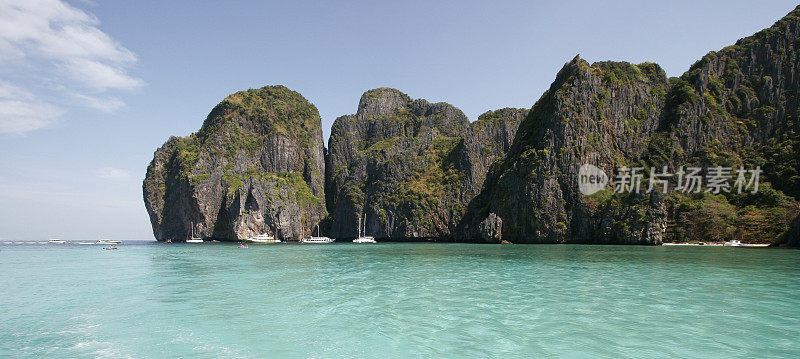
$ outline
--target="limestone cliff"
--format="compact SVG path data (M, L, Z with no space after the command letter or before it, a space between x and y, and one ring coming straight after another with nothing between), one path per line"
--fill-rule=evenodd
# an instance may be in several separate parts
M327 189L331 234L339 238L348 238L357 236L358 217L367 214L366 230L368 234L380 238L400 240L429 239L441 239L449 236L462 216L467 203L479 192L490 164L505 153L526 110L504 109L484 114L472 125L460 110L446 103L430 103L422 99L415 100L395 89L381 88L368 91L362 95L356 114L343 116L334 121L329 142Z
M591 65L577 56L560 71L551 87L534 106L521 125L509 153L489 175L483 193L471 203L468 214L462 224L463 240L500 240L481 232L489 216L502 220L502 239L514 243L593 242L624 243L654 243L661 239L649 235L666 220L661 198L624 198L626 205L597 206L580 194L577 187L577 170L582 164L589 163L608 170L640 156L647 148L647 141L657 128L668 85L664 72L657 65L649 63L634 65L622 62L602 62Z
M800 126L800 87L797 66L800 61L800 12L798 8L769 28L717 52L710 52L680 77L667 80L658 65L603 62L590 65L578 58L565 65L550 88L534 106L522 124L510 152L489 175L483 192L472 201L459 231L460 240L476 240L524 242L629 243L657 244L664 239L716 241L735 239L750 241L775 240L785 233L797 212L796 198L800 193ZM656 195L612 194L608 189L586 197L577 192L577 168L586 163L602 167L610 176L619 166L668 167L674 170L681 166L763 167L759 193L684 194Z
M156 239L180 241L186 238L192 224L196 235L206 238L231 241L246 238L256 234L267 233L286 240L296 240L326 216L324 201L324 150L320 119L317 109L299 94L282 86L268 86L258 89L238 92L227 97L212 110L198 132L186 137L173 137L156 151L143 184L144 199Z

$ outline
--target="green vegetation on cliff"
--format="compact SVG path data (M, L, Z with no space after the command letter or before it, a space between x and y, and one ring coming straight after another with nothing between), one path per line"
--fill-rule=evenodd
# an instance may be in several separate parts
M779 240L789 228L791 221L798 213L794 199L772 188L768 183L763 183L756 194L746 193L742 194L678 193L671 194L668 199L676 215L668 230L668 239L675 242L690 241L703 241L718 242L737 239L747 243L756 243Z
M423 155L427 164L423 167L416 169L410 179L401 183L398 191L390 199L419 210L429 209L434 210L441 204L446 204L446 198L461 190L460 186L464 178L465 174L454 167L452 155L454 150L464 139L455 137L438 136L432 143L430 147Z
M659 65L650 62L646 62L638 65L634 65L627 62L604 61L592 64L592 68L595 74L602 78L603 82L609 86L616 85L616 86L641 82L648 82L653 78L657 79L665 77L665 73Z
M249 122L241 128L249 135L258 134L263 136L280 135L296 139L302 146L309 146L320 128L320 119L317 108L305 99L302 95L283 86L277 85L237 92L225 98L211 113L204 124L200 132L202 136L219 131L221 126L242 117L257 120ZM240 136L232 139L235 143L247 148L247 143L237 143L236 140L247 141L254 140L248 136Z
M472 128L473 126L473 131L478 131L487 126L488 125L497 124L502 121L507 121L515 117L518 112L522 110L514 108L503 108L496 110L491 110L479 115L478 120L470 124Z

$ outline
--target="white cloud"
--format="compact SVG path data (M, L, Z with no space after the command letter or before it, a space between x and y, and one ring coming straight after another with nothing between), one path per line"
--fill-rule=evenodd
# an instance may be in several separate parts
M8 82L0 80L0 99L9 99L30 100L34 98L33 94L23 89Z
M33 94L8 82L0 81L0 134L5 133L21 133L45 127L54 121L53 120L63 112L61 109L38 100Z
M131 173L128 171L111 167L104 167L97 170L97 173L99 177L106 179L119 180L123 180L131 178Z
M114 111L124 106L126 104L119 99L113 96L110 96L102 98L96 97L80 94L75 94L74 97L84 105L101 111L109 113Z
M46 127L52 123L53 113L60 113L51 106L46 104L39 105L16 101L0 101L0 134L5 133L22 133Z
M0 0L0 76L12 75L22 80L0 83L0 122L0 132L25 132L46 126L64 110L48 103L62 103L68 106L83 106L109 112L125 106L121 99L108 95L108 91L129 90L143 86L144 82L128 73L128 68L137 61L136 55L98 28L100 22L95 16L72 6L61 0ZM20 82L28 90L42 88L46 90L32 92L21 89ZM4 95L9 88L15 90Z
M128 76L122 68L107 65L98 61L80 58L66 61L63 67L75 80L81 82L90 88L98 90L115 89L127 89L139 87L143 85L143 81L139 79Z
M11 43L35 53L58 60L67 60L77 58L86 58L119 62L136 62L135 55L97 28L99 22L97 18L60 0L1 0L0 5L0 41Z

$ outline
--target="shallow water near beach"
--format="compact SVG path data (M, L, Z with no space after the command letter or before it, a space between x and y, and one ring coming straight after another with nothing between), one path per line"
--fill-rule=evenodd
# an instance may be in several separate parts
M368 245L252 245L246 251L230 244L163 244L127 242L110 252L98 245L0 244L0 357L73 357L83 355L117 357L320 357L485 356L702 357L799 357L800 353L797 331L800 326L800 251L780 249L553 245L498 245L399 243Z

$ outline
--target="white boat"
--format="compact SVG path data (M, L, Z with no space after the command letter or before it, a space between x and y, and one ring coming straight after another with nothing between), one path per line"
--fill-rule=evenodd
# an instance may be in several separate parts
M353 240L353 243L376 243L376 240L371 236L364 236Z
M318 236L313 236L301 239L299 243L312 244L325 244L334 242L336 240L331 238L323 236L319 236L319 228L317 224L316 228L317 227Z
M246 242L259 243L280 243L281 241L273 236L265 234L263 234L259 235L253 236L245 240Z
M47 242L53 244L65 244L66 242L65 240L55 239L51 239Z
M365 236L366 216L364 213L363 230L362 232L362 222L361 217L359 217L358 234L358 238L354 239L352 243L376 243L374 237L370 236Z
M190 222L190 233L187 233L187 239L184 241L187 243L204 243L203 239L199 238L200 237L195 237L193 229L193 224L194 223Z
M334 242L336 240L331 238L323 236L321 237L313 236L301 239L300 243L311 244L325 244Z
M726 242L725 241L724 246L728 246L737 247L742 246L742 245L741 241L737 240L732 240L728 242Z

